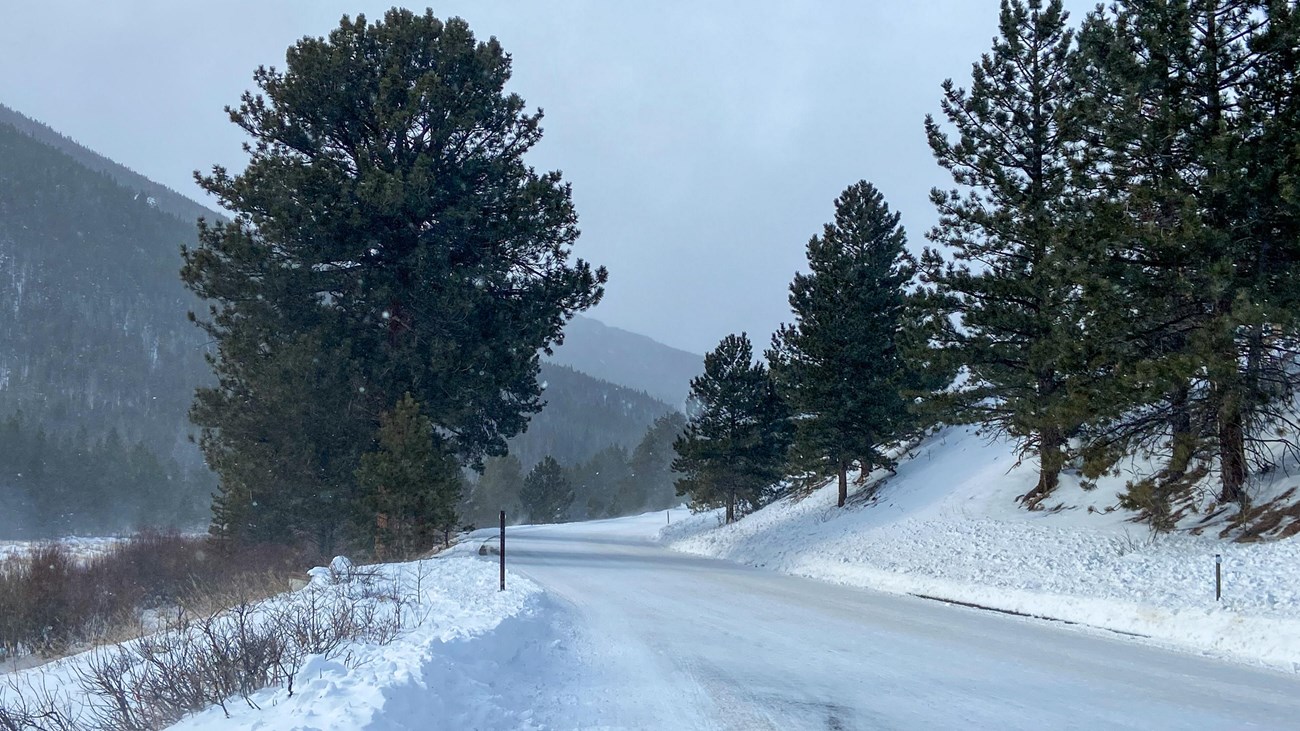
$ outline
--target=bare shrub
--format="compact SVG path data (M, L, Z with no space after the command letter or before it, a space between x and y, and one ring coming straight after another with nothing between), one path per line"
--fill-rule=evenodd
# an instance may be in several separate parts
M0 658L31 652L51 653L134 629L131 640L91 653L80 667L77 680L89 701L82 716L73 716L55 691L11 684L0 692L0 731L110 729L137 731L167 728L187 715L216 705L228 713L231 700L254 705L253 696L263 688L281 686L294 693L293 680L310 656L333 657L346 642L391 643L408 620L410 600L398 578L372 567L358 567L345 560L332 563L328 571L302 591L282 595L295 568L311 557L286 547L233 548L212 543L210 539L149 532L132 538L102 556L81 562L56 543L0 563ZM141 609L153 609L161 626L144 626Z
M43 683L37 684L30 681L21 688L12 680L0 691L0 731L79 731L84 728L79 715L75 713L60 689L53 689Z
M402 608L408 600L373 572L359 571L337 582L311 586L301 592L258 603L242 602L223 612L193 619L181 626L101 652L88 663L79 680L90 696L95 726L134 731L165 728L189 714L216 705L229 715L229 702L236 699L256 708L253 695L262 688L284 686L292 696L293 680L308 658L315 655L332 657L345 643L359 641L382 645L392 641L402 628Z
M143 610L210 612L244 601L265 598L284 590L297 568L318 558L286 546L262 545L234 548L214 543L210 538L145 530L118 544L103 554L81 562L57 542L0 561L0 661L29 654L56 656L74 649L139 634Z
M0 731L76 731L80 728L73 719L60 709L56 707L35 706L31 707L24 705L12 708L0 705Z
M57 543L40 546L26 554L7 558L0 566L0 659L35 652L53 652L62 649L88 621L90 609L84 594L76 590L76 581L80 572L76 561L68 551Z

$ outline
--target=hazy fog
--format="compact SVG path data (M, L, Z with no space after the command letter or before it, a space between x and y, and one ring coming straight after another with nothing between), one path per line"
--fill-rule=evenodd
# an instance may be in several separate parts
M730 331L748 330L761 344L787 314L786 285L802 261L804 243L832 214L832 198L861 177L874 182L903 216L915 248L934 219L926 191L947 182L930 157L921 128L924 114L938 111L939 85L946 76L962 82L996 30L996 0L881 0L873 2L491 2L460 0L435 5L438 16L464 16L480 38L495 34L515 58L515 90L547 113L545 140L533 156L537 167L562 169L572 183L584 233L578 253L612 269L606 300L592 316L701 353ZM249 87L257 64L281 65L285 48L301 36L327 33L344 12L378 17L391 3L325 0L212 2L26 0L9 4L0 32L0 101L189 196L200 197L190 171L219 163L238 168L241 135L221 111Z

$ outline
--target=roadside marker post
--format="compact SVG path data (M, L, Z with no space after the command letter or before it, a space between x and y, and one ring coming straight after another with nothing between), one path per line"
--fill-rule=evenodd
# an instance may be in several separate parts
M1222 558L1221 554L1215 554L1215 597L1216 601L1221 601L1222 587Z
M500 559L500 587L499 591L505 591L506 587L506 514L504 510L500 510L500 517L499 549Z

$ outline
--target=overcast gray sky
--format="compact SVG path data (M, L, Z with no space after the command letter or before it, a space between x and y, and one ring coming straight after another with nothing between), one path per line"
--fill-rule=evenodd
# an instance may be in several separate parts
M537 168L560 169L572 184L583 233L576 252L612 270L607 295L592 316L694 352L705 352L729 332L748 331L760 350L779 322L789 319L786 292L791 277L802 265L806 240L831 218L837 193L860 178L874 182L902 217L915 249L935 218L926 193L949 182L931 159L922 130L923 116L938 110L939 84L949 76L962 83L996 31L997 0L862 0L838 2L497 2L454 0L432 6L438 16L463 16L482 39L494 34L514 57L513 90L546 112L544 139L532 156ZM303 35L324 35L347 13L379 18L392 2L317 0L121 0L23 0L8 4L0 32L0 100L130 168L212 206L192 182L191 172L218 163L239 168L241 135L221 111L252 86L251 73L258 64L283 66L284 50ZM1077 0L1066 4L1078 13L1089 4Z

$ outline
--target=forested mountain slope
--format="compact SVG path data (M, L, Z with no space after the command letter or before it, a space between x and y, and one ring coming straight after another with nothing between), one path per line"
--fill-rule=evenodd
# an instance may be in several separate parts
M548 455L565 465L573 465L588 459L605 448L614 445L629 449L635 447L654 420L672 410L669 405L642 392L623 387L558 364L543 363L540 379L545 384L544 397L546 405L542 412L533 417L526 432L510 440L510 451L526 469Z
M645 393L680 410L683 406L689 391L689 381L703 370L703 357L665 345L646 336L608 325L587 317L577 316L565 328L565 344L555 350L550 360L612 383Z
M10 125L0 123L0 343L0 408L10 412L20 409L56 432L85 427L96 437L116 429L130 441L143 440L157 452L197 465L197 452L187 445L185 415L194 386L207 377L202 333L187 321L186 313L197 304L179 282L180 247L195 240L195 224L150 205L147 193L125 187L106 173L96 171Z
M219 214L169 188L153 181L79 144L46 125L0 104L0 125L11 126L40 142L63 153L87 169L106 174L124 188L142 193L144 197L153 199L153 204L159 209L188 222L204 217L209 219L220 218Z
M23 129L0 121L0 417L5 418L6 441L0 455L0 532L23 536L120 530L143 524L202 524L211 487L196 449L189 443L186 413L194 387L207 377L204 337L185 317L195 302L179 282L180 247L195 239L195 224L159 207L152 188L127 188L124 167L115 176L82 163L94 159L106 171L112 164L62 138L61 148L83 150L75 158L26 132L43 130L42 139L58 135L29 121Z

